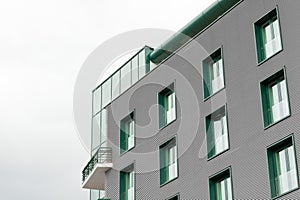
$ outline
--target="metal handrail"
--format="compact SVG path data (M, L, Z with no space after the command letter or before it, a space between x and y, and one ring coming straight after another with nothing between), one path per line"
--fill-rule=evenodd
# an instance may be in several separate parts
M101 163L112 163L112 148L110 147L100 147L92 157L85 167L82 172L82 181L84 182L85 180L90 174L94 168L96 164Z

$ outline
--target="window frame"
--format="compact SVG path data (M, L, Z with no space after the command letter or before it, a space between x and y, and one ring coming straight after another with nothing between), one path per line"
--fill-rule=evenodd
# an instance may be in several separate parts
M273 143L266 147L266 152L268 169L269 181L271 199L276 199L283 196L288 194L300 188L298 164L297 158L297 154L295 142L295 137L293 132L292 134L288 135L285 137ZM275 176L275 170L276 170L274 166L274 155L277 153L275 152L281 149L286 149L283 147L291 147L289 146L293 146L295 163L296 167L296 174L297 182L298 186L295 188L281 194L276 194L276 188L275 184L273 180ZM291 145L288 144L291 143Z
M166 87L164 87L160 90L159 90L157 94L158 106L158 126L159 130L161 130L163 129L175 121L176 121L177 117L177 93L175 87L176 89L176 81L174 80L173 82ZM163 104L162 106L161 103L162 105L161 101L164 101L165 101L166 95L169 91L173 91L173 92L175 95L175 103L174 101L175 109L175 118L169 122L168 123L166 118L167 118L166 114L167 112ZM162 123L162 121L163 119L164 123ZM161 98L165 98L162 100L161 99ZM164 118L162 119L160 118Z
M121 156L128 152L134 148L135 148L136 144L136 111L135 109L131 112L121 120L120 121L119 141L120 156ZM121 143L122 145L122 137L126 137L123 135L127 135L123 129L124 129L126 123L127 125L128 121L134 121L134 143L132 147L128 148L128 138L126 143L127 145L127 149L123 149Z
M276 5L276 7L272 9L258 19L253 23L253 28L254 40L256 56L257 64L259 66L276 55L280 53L284 49L283 44L283 37L282 33L281 26L279 11L278 5ZM262 53L262 50L265 50L264 45L262 40L263 36L263 29L262 27L272 18L274 18L275 15L277 17L279 28L280 37L280 41L281 49L271 55L272 56L266 57L266 55L261 55L266 53ZM276 12L276 15L275 14L274 16L272 12Z
M122 200L121 195L124 191L120 190L122 189L121 186L121 180L122 182L121 177L122 175L120 174L125 173L127 174L133 172L134 174L134 183L133 181L134 187L134 200L136 200L136 167L135 160L134 162L130 164L126 167L121 170L120 169L119 176L119 199Z
M179 165L178 148L178 144L177 135L175 135L170 138L169 138L162 143L158 146L158 152L159 170L159 181L160 187L162 187L167 184L175 180L179 177ZM161 169L161 162L162 158L161 153L161 149L167 147L165 146L169 145L167 144L172 142L172 140L175 140L176 150L176 156L177 172L177 176L171 179L167 180L166 179L163 183L161 180L162 180ZM165 148L164 151L165 153Z
M226 88L225 71L225 69L224 64L225 64L224 60L224 56L223 45L214 50L209 56L202 60L202 81L203 97L203 101L206 101L221 91ZM208 72L210 76L211 65L210 64L213 60L214 62L215 57L218 57L218 51L220 51L220 55L222 62L223 74L223 81L224 86L218 90L213 93L210 93L206 83L207 72ZM209 82L213 82L212 81L209 77ZM207 97L206 94L206 93L208 93ZM207 67L208 69L208 70L206 69Z
M228 113L227 104L224 104L224 105L218 108L214 111L212 112L204 118L205 131L206 141L206 147L207 145L206 152L207 152L206 155L207 161L209 161L230 150L230 141L229 128L228 117ZM228 144L228 148L223 149L225 150L219 152L218 154L210 155L210 153L213 149L212 148L209 152L208 150L209 146L208 145L209 142L212 142L207 140L212 137L207 135L213 133L211 129L209 131L208 128L209 128L213 118L212 116L217 113L221 113L224 112L224 116L226 116L227 132ZM221 110L224 109L224 111Z
M260 81L259 86L260 98L261 108L262 122L264 129L265 130L274 125L282 121L291 116L291 108L289 90L287 76L286 72L286 68L285 66L274 72L270 75L269 75L262 80ZM268 111L266 114L266 108L269 109L270 107L269 97L265 97L268 96L269 96L269 92L266 94L266 85L268 85L273 82L281 76L280 74L282 70L284 81L285 79L286 85L286 91L287 95L288 109L289 113L287 116L283 117L277 121L276 122L272 121L272 123L268 113Z
M227 175L227 172L230 178L231 186L232 199L234 199L234 192L233 181L232 172L232 168L233 167L229 166L224 169L208 177L209 194L209 198L210 200L214 200L216 199L215 188L216 187L215 185L220 182L220 181L226 179L222 177L228 176Z

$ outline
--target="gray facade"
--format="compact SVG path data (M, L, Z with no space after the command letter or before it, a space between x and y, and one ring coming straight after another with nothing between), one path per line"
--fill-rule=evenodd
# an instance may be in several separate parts
M233 199L271 199L267 149L271 145L290 135L293 135L296 157L299 164L300 152L300 117L299 113L300 81L299 53L300 41L297 37L300 33L300 23L297 22L300 17L300 1L294 0L281 1L277 0L243 0L196 36L193 41L187 43L174 54L170 56L107 106L108 126L108 145L112 147L112 158L113 168L106 172L106 197L115 200L120 199L120 171L133 163L136 175L135 182L135 199L167 199L176 194L180 194L180 199L210 199L209 188L209 178L215 174L230 167L231 175ZM289 101L290 115L268 127L264 128L260 83L281 69L285 70ZM254 23L276 7L280 23L282 50L258 65L254 27ZM205 118L223 106L226 108L229 144L229 149L211 159L207 159L207 150ZM222 51L223 57L225 88L204 100L202 65L203 60L220 47ZM176 136L178 155L178 177L168 183L161 186L160 182L159 159L159 146ZM159 129L158 98L158 93L173 82L176 96L176 120ZM120 121L132 112L135 116L135 147L120 156ZM300 191L297 189L279 197L285 199L299 199Z

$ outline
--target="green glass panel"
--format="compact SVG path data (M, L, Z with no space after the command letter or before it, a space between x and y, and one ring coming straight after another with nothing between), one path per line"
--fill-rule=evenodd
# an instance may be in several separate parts
M264 122L264 126L266 127L282 119L290 114L289 105L289 100L287 90L287 86L284 71L284 69L283 69L271 76L265 80L260 84L261 90L262 105Z
M159 126L160 128L166 125L166 118L165 103L165 95L160 93L158 96L159 102Z
M269 147L267 151L268 159L269 172L271 191L271 195L273 198L286 193L297 188L298 188L298 174L294 144L293 140L293 136L292 136L279 142L271 147Z
M123 121L121 121L120 128L120 152L121 154L128 149L126 147L127 145L127 139L125 129L125 125Z
M208 57L203 61L203 82L204 94L204 98L208 98L210 96L223 88L224 88L224 75L223 71L224 71L223 67L222 52L220 47L218 50L217 50Z
M280 30L279 20L277 14L277 9L275 9L268 13L259 20L254 24L256 42L257 54L258 63L259 63L270 57L282 49L281 37Z
M174 138L164 144L160 146L159 152L160 164L160 184L163 184L177 177L178 176L177 157L176 139Z
M126 195L126 174L128 173L124 172L121 171L120 174L120 200L127 200Z
M209 179L209 183L210 199L213 200L231 200L233 199L232 184L230 174L230 169L228 169L220 173Z

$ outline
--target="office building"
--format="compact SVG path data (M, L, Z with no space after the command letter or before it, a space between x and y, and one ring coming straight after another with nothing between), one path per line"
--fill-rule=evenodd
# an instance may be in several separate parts
M300 132L300 68L299 41L300 25L297 21L300 17L300 0L218 0L182 29L159 47L155 49L145 46L118 70L93 91L93 99L91 159L83 171L83 188L91 189L91 200L101 199L123 200L146 199L223 199L300 199L299 184Z

